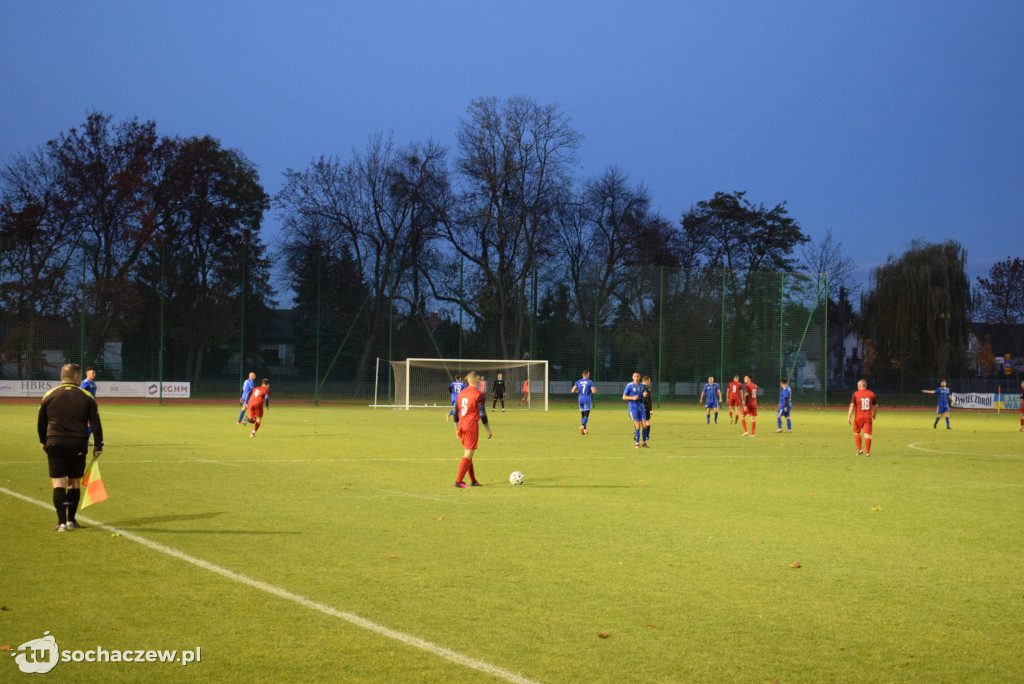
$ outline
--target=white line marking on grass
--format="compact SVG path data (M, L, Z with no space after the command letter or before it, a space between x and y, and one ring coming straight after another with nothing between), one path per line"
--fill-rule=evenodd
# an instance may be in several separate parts
M448 503L459 505L463 505L469 502L425 495L415 494L398 490L378 489L378 491L385 494L394 495L412 498L424 499L437 502Z
M1014 483L980 482L964 482L953 485L940 485L928 487L927 489L958 489L966 487L975 488L1024 488L1024 484Z
M103 416L111 415L128 417L137 418L152 419L152 416L148 415L135 414L129 413L116 412L107 410L103 410Z
M389 628L355 614L343 611L267 583L252 578L145 538L128 531L79 515L80 520L99 528L114 533L151 549L170 556L231 580L332 617L336 617L362 628L440 657L462 666L489 674L503 680L517 684L540 684L536 681L505 669L465 655L423 639ZM52 509L52 504L37 500L0 486L0 492L45 509Z
M222 461L209 459L205 459L197 457L189 457L188 461L195 462L209 463L221 465L225 465L235 467L241 467L240 463Z
M974 452L944 451L935 449L930 449L920 446L922 444L929 444L942 443L937 441L925 441L923 442L911 443L907 446L912 449L943 455L959 455L981 457L1006 458L1018 458L1023 454L989 454Z

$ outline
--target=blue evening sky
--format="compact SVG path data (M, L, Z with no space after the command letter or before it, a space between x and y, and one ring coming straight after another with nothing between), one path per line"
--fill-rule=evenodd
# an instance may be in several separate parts
M958 239L967 249L971 276L984 275L995 260L1024 255L1024 222L1020 208L1024 179L1024 4L1018 0L859 0L855 2L721 0L609 2L605 0L376 2L179 0L163 3L93 0L6 1L0 9L0 93L0 157L27 150L82 122L90 110L156 121L160 134L210 134L255 161L268 192L278 191L285 168L301 169L321 153L346 156L376 131L391 132L397 144L434 138L454 153L454 129L475 97L525 95L543 104L558 103L584 137L579 176L597 175L613 163L650 189L656 208L674 221L694 203L721 191L747 190L749 200L771 206L786 200L790 213L816 241L830 228L859 266L857 278L864 285L870 268L903 251L912 239ZM268 243L277 241L277 221L268 217Z

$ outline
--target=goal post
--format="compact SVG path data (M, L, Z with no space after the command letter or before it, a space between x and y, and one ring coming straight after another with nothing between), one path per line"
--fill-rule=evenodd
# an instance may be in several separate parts
M475 371L483 377L481 388L487 397L488 409L493 404L495 383L498 373L502 373L506 388L505 405L506 410L549 410L549 391L548 360L510 360L410 358L398 362L378 358L373 406L405 409L451 407L449 387L457 375L464 377L468 372Z

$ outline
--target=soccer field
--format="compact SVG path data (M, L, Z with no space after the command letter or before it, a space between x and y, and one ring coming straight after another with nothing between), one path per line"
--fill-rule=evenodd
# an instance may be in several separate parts
M633 449L631 422L617 403L594 408L588 437L579 435L577 411L490 413L494 440L482 440L475 463L483 488L452 488L462 449L442 411L273 406L255 440L236 422L238 407L114 405L100 402L108 446L100 461L109 498L78 515L86 529L57 534L46 465L35 435L36 406L0 405L0 426L8 444L0 457L0 647L0 679L21 677L12 652L48 631L62 652L144 650L196 652L198 662L60 662L53 671L72 681L236 681L597 682L1020 681L1024 665L1024 444L1015 414L953 413L952 430L932 429L933 412L880 410L871 458L856 457L844 410L794 410L794 433L776 435L774 415L766 409L753 439L726 423L706 425L702 410L677 408L655 411L650 450ZM508 485L512 470L525 472L525 486Z

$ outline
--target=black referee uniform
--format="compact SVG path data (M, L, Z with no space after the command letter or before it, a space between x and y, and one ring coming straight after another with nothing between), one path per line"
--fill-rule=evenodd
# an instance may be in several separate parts
M92 430L96 453L103 450L103 434L96 401L94 397L76 384L65 382L46 393L42 399L38 416L37 427L39 439L48 458L50 478L54 479L67 478L69 488L54 487L54 504L61 526L74 521L80 496L79 483L84 474L88 446L89 426Z

